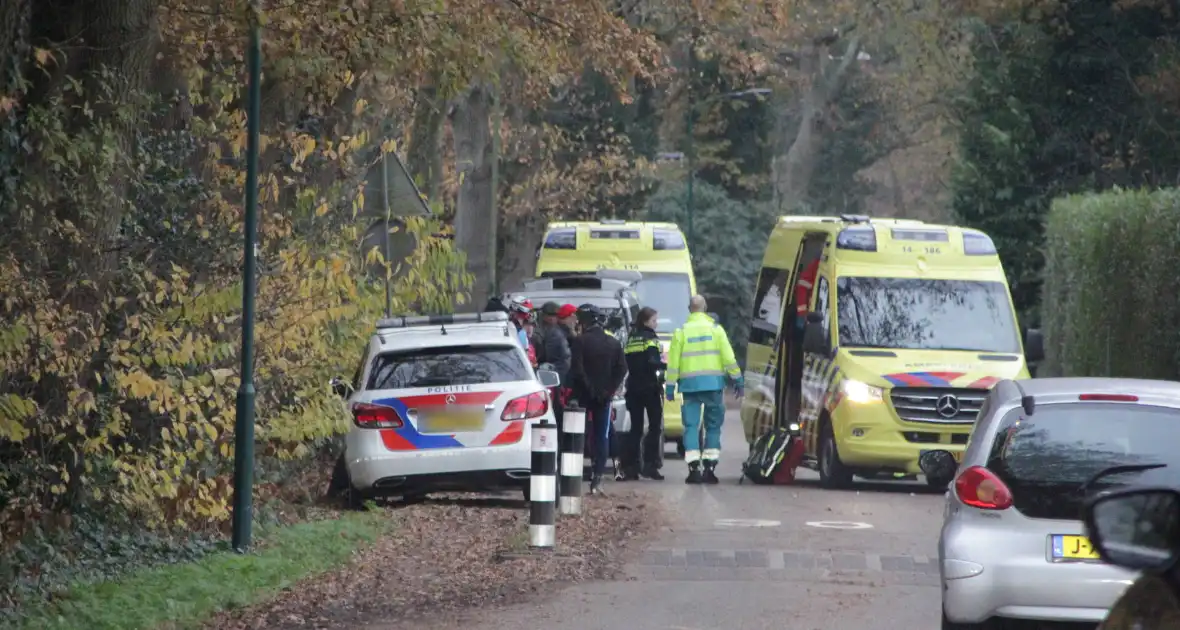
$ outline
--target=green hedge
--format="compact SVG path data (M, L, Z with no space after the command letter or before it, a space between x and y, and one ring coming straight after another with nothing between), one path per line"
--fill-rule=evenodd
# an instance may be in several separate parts
M1046 341L1047 363L1041 375L1135 377L1180 380L1180 190L1133 191L1115 190L1098 194L1073 195L1054 200L1047 220L1042 311Z

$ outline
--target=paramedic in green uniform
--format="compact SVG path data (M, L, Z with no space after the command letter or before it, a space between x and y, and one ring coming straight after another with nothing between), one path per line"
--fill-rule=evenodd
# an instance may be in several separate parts
M689 467L686 484L718 483L715 470L720 454L721 430L725 413L723 396L727 378L740 388L742 384L741 373L724 329L706 314L707 304L703 296L693 295L689 304L689 316L685 324L674 333L668 355L665 394L666 400L673 401L677 386L683 396L682 415L684 434L685 460ZM700 441L700 427L703 417L705 431L705 445L702 453Z

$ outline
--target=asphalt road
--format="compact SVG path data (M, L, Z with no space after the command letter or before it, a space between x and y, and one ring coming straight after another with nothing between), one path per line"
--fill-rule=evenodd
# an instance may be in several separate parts
M684 463L671 457L665 464L666 482L643 481L626 485L658 496L671 514L671 523L626 570L631 580L578 585L556 593L549 600L437 622L416 622L415 628L426 630L461 627L465 630L501 630L505 628L560 628L564 630L764 630L771 627L798 630L935 630L939 625L936 550L943 496L917 483L860 483L848 492L819 489L815 474L805 470L794 487L737 485L746 448L736 412L729 413L722 442L731 449L723 455L717 486L688 486L683 483ZM844 522L845 529L807 525L818 522Z

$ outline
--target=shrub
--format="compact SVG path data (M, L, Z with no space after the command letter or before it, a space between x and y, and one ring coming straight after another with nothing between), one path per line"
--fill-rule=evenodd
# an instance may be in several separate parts
M1068 196L1054 200L1046 224L1045 269L1042 305L1049 373L1070 376L1108 376L1180 379L1180 247L1180 190L1115 190L1105 193Z

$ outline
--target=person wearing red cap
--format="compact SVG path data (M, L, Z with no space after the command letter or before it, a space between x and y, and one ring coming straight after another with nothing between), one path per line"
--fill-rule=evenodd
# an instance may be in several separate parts
M568 303L559 307L559 308L556 314L560 323L568 329L571 333L575 330L576 322L576 315L577 307Z

